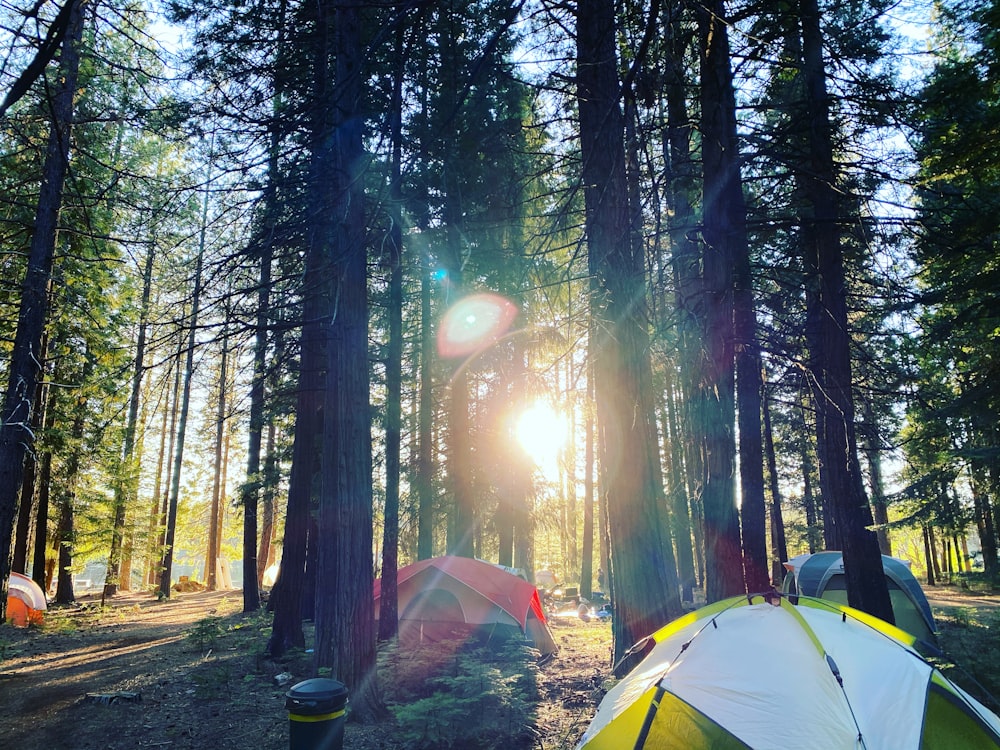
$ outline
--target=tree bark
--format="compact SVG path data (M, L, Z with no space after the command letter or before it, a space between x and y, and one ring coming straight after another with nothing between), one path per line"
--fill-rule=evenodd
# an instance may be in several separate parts
M223 517L223 505L225 466L224 452L228 372L228 331L224 331L217 386L216 413L216 426L213 481L211 497L208 548L206 556L205 580L207 589L211 591L217 590L219 586L218 571L221 554L221 541ZM256 551L256 539L251 542L252 550Z
M39 458L38 491L38 507L35 523L35 538L33 554L32 579L41 587L43 591L48 592L48 576L47 553L50 537L48 531L48 524L51 505L51 495L52 455L50 450L46 450ZM47 414L44 421L50 428L54 418Z
M147 250L143 268L143 286L140 301L140 318L131 381L129 403L122 449L122 457L114 494L114 506L115 510L109 559L102 599L115 596L120 586L121 566L128 503L137 496L138 488L138 462L135 449L138 419L142 390L149 308L152 290L152 279L156 246L152 242ZM126 582L124 589L130 588Z
M192 291L192 297L182 390L180 398L173 464L164 535L163 556L161 561L158 591L161 599L168 599L171 593L174 538L180 491L180 484L187 423L190 405L194 364L194 354L197 343L197 330L202 289L202 277L206 239L209 198L207 191L203 199L201 222ZM205 184L212 182L210 174Z
M800 16L802 27L803 73L809 122L809 163L801 179L813 215L807 218L805 228L811 243L808 250L818 273L820 350L817 364L820 369L814 373L817 416L821 433L817 442L824 502L831 505L840 534L849 604L889 622L895 622L869 505L864 489L857 453L844 268L839 225L838 202L828 98L820 28L820 14L816 0L800 0Z
M173 454L181 389L181 359L183 352L183 337L178 333L178 347L168 367L167 378L173 373L173 382L165 399L163 421L152 507L153 523L155 530L150 557L150 585L158 585L160 580L162 556L165 543L172 464L170 459Z
M770 511L771 557L771 582L773 586L780 587L785 573L783 562L788 560L787 544L782 509L782 503L773 434L770 416L770 403L767 378L763 376L763 432L771 502Z
M258 546L258 514L261 489L270 479L261 475L261 449L267 394L267 356L268 352L274 235L278 221L278 186L281 146L281 111L284 99L285 86L280 75L273 77L272 117L269 123L269 143L266 182L262 197L263 211L262 229L257 244L258 280L253 367L251 386L246 480L241 488L240 503L244 510L243 529L243 611L248 613L258 610L261 604L260 590L273 532L273 492L270 505L263 510L265 516ZM286 43L287 1L281 0L278 7L277 23L279 48ZM267 428L273 430L273 422Z
M303 648L305 640L302 625L303 611L313 613L314 603L304 598L307 545L316 541L309 539L314 483L318 468L318 447L324 424L323 401L327 367L327 341L325 329L329 324L329 267L325 252L316 235L321 233L328 209L321 202L320 177L310 177L311 215L317 226L311 227L305 260L298 382L296 396L294 439L280 571L268 603L274 614L272 634L267 647L271 656L279 656L292 647ZM320 139L322 135L314 134L314 139Z
M433 400L433 330L431 318L431 291L430 268L423 268L421 275L420 304L420 348L418 400L417 407L416 464L414 481L417 497L417 557L420 561L433 557L434 503L433 473L434 469Z
M57 584L55 600L59 605L75 602L72 567L75 550L75 508L80 478L81 457L84 450L85 427L89 416L85 392L93 373L94 363L89 351L85 350L82 354L83 361L72 406L68 413L72 416L70 431L70 450L65 459L59 494L58 555Z
M57 558L55 604L69 604L75 601L72 570L74 545L75 545L74 508L75 495L71 490L67 489L59 500L59 517L57 529Z
M275 454L275 445L276 429L273 421L269 421L265 454L260 513L260 524L259 545L256 558L256 578L258 590L258 601L256 607L259 608L259 590L263 584L264 574L267 568L272 564L274 555L275 493L275 487L277 480L277 460ZM248 600L244 598L244 611L247 611Z
M317 107L326 108L326 116L320 117L316 134L321 137L313 149L314 176L325 179L327 194L322 197L331 210L331 221L320 226L325 233L314 238L329 261L334 288L327 310L329 341L327 349L328 371L324 403L325 413L321 464L322 484L318 515L318 581L328 584L317 587L315 666L328 667L349 687L354 715L361 721L372 721L384 714L377 686L372 562L373 532L371 434L369 396L367 271L363 182L364 154L361 111L363 46L360 12L351 0L324 0L319 7L322 36L314 82Z
M5 618L14 527L18 513L19 496L26 452L35 444L31 430L33 408L43 354L43 334L48 316L48 297L63 189L69 162L71 130L80 59L79 46L83 30L83 0L68 0L66 35L62 41L58 79L60 86L50 95L51 119L40 190L25 275L22 283L17 325L11 352L7 386L0 412L0 622Z
M865 415L864 424L864 451L867 465L873 517L880 553L892 556L892 548L887 526L889 521L882 467L879 432L875 414L868 399L864 399L863 406Z
M672 252L671 261L676 317L679 381L674 394L668 394L667 413L674 439L669 443L675 470L670 482L675 520L687 519L686 533L679 522L675 533L678 549L679 570L683 601L693 601L693 589L699 579L698 571L702 569L703 525L697 512L703 487L701 482L688 481L687 476L702 476L700 453L694 449L696 431L693 416L694 396L697 392L697 363L700 349L696 304L701 295L699 252L694 238L697 226L693 203L697 190L696 168L691 151L692 122L688 113L687 84L683 62L691 51L693 36L684 11L685 3L666 3L664 7L663 25L668 51L665 60L666 130L664 142L668 204L673 208L667 219Z
M988 493L986 489L987 485L986 469L978 459L973 459L968 471L973 504L973 511L982 549L984 566L984 572L990 580L994 580L1000 570L998 563L997 533L995 520Z
M23 574L27 573L27 563L32 535L32 520L36 518L39 511L36 494L36 480L40 466L34 451L30 451L26 456L20 495L20 504L14 541L14 552L11 570ZM44 423L48 390L44 383L40 383L36 389L36 401L32 416L32 430L36 435ZM42 351L47 350L46 337L43 335ZM41 365L40 373L44 371L45 366L44 361ZM45 539L42 543L44 549Z
M577 6L577 87L588 259L592 286L592 308L596 329L591 341L597 409L598 445L608 518L612 580L616 608L613 629L615 659L623 669L632 665L624 656L630 646L681 612L679 591L670 587L668 567L662 497L657 495L659 464L648 369L649 365L648 334L645 328L645 287L643 258L633 247L628 209L623 117L617 69L614 4L608 0L581 0Z
M390 270L387 311L389 325L386 361L385 494L380 611L378 639L384 641L392 639L398 631L398 601L397 574L399 555L399 523L402 414L403 299L402 180L402 91L404 74L403 33L400 27L395 36L395 68L393 76L393 89L390 106L390 137L392 145L390 199L392 222L387 240Z
M706 598L710 603L746 591L734 477L736 469L735 413L734 286L735 240L740 222L745 220L738 168L730 133L735 132L734 109L731 105L732 88L727 27L723 0L716 0L708 6L700 6L697 12L700 43L703 171L703 283L700 316L702 322L703 352L697 400L704 437L704 481L703 500L706 568Z

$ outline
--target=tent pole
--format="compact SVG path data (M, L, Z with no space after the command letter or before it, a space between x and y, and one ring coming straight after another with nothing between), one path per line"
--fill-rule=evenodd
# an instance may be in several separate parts
M658 683L656 691L652 699L641 728L632 750L641 750L644 746L650 730L652 722L659 707L660 701L666 690Z

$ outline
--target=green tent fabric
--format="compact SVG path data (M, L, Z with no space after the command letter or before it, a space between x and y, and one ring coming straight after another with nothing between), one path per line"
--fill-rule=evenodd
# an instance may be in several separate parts
M649 637L654 644L644 659L608 692L578 746L579 750L620 750L624 748L755 748L759 749L820 748L824 750L995 750L1000 747L1000 718L948 680L913 648L914 637L863 612L823 600L798 596L797 604L778 594L767 597L738 597L721 601L680 618Z
M883 566L897 627L907 632L933 647L938 645L936 627L930 605L923 590L906 561L886 555L882 555ZM842 604L848 604L842 554L838 551L824 551L818 553L798 555L784 564L788 572L782 583L782 592L826 599Z

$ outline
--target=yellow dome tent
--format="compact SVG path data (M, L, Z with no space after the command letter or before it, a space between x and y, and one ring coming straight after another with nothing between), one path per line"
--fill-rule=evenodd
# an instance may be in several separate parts
M825 750L1000 749L1000 718L943 676L914 649L915 637L864 613L829 601L800 597L795 606L778 594L767 597L735 597L704 607L665 626L639 646L653 646L643 660L608 692L577 748L581 750L736 748L815 748Z

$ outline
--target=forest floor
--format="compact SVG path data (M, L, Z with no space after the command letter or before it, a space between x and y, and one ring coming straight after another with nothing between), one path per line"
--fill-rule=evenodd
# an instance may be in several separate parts
M268 617L242 615L239 591L177 593L164 603L147 594L118 595L108 606L83 598L76 605L51 609L43 626L19 629L0 625L0 746L25 750L120 750L142 748L173 750L282 750L290 745L285 693L294 682L310 677L309 654L299 653L277 662L264 656ZM583 622L576 618L550 618L559 653L538 668L530 747L544 750L572 748L586 728L608 684L612 629L607 622ZM971 591L953 586L927 587L947 652L991 691L998 689L990 678L1000 663L1000 592ZM406 747L391 719L374 726L347 722L344 747L355 750L402 750Z
M121 594L102 609L99 602L83 596L75 605L51 608L42 627L0 626L0 747L22 750L121 750L137 748L172 750L282 750L289 747L289 725L284 696L295 682L311 677L310 655L299 652L277 662L264 656L269 616L243 616L240 591L175 593L164 603L149 594ZM535 748L571 748L587 726L604 691L599 688L610 663L611 631L608 622L583 622L576 618L552 618L552 631L561 651L538 669ZM403 749L391 719L374 726L346 723L344 747L356 750Z

